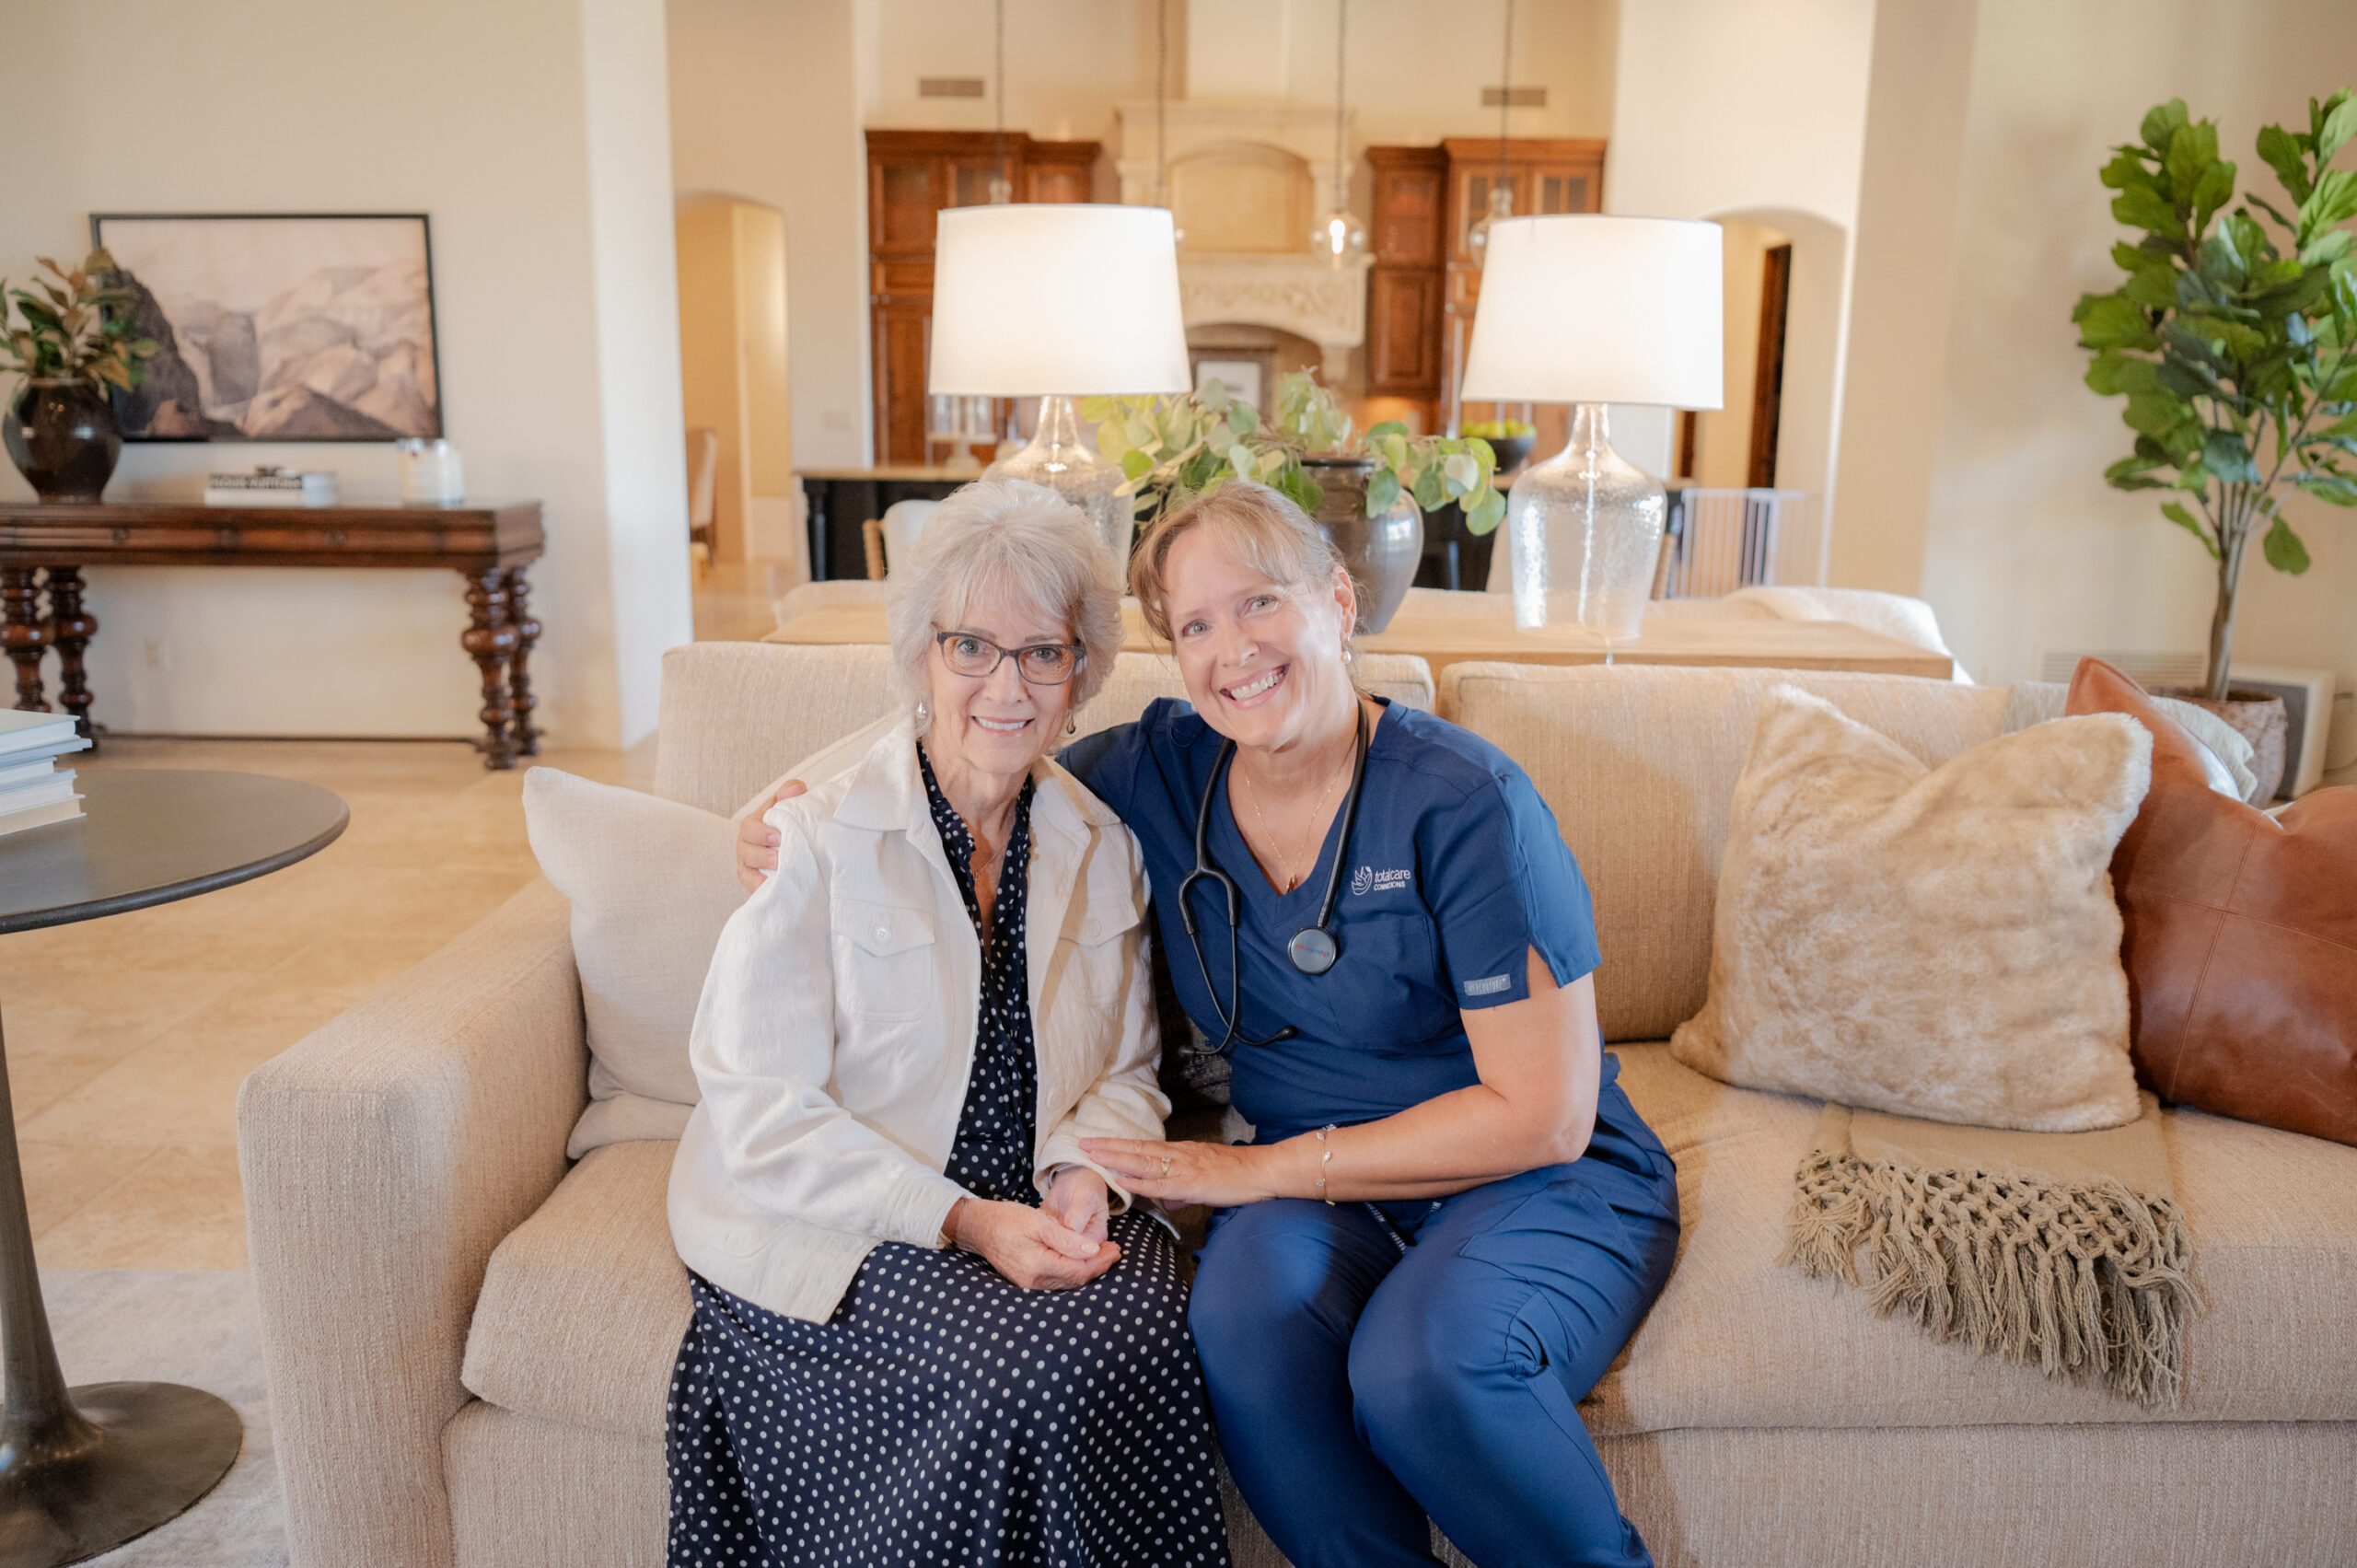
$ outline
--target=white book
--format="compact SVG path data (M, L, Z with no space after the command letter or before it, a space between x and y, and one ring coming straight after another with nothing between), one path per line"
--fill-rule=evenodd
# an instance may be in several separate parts
M47 778L0 790L0 816L75 796L74 771L68 770L61 773L54 773Z
M43 757L32 761L10 762L0 766L0 789L12 788L22 784L55 776L55 764L53 757Z
M0 708L0 760L22 762L36 755L52 755L66 750L81 749L86 743L75 733L75 721L71 714L31 712Z
M71 796L66 799L0 816L0 836L51 823L76 819L83 816L82 796Z

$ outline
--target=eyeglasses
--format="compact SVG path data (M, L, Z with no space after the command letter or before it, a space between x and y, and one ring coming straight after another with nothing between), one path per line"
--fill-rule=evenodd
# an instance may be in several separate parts
M1044 642L1009 650L970 632L937 632L935 640L949 670L961 676L986 679L1008 657L1016 658L1018 676L1028 685L1060 685L1067 682L1084 661L1083 650L1075 645Z

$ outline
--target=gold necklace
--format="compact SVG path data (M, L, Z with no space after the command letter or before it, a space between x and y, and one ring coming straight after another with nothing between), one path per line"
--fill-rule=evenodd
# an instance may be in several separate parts
M1317 853L1322 842L1322 834L1311 844L1310 865L1298 876L1293 875L1285 863L1281 861L1278 869L1284 881L1279 890L1281 895L1289 895L1315 866ZM1257 824L1273 850L1283 851L1277 837L1268 826L1260 802L1258 786L1252 786L1251 802ZM1326 818L1325 803L1333 791L1334 782L1343 776L1339 769L1319 796L1319 805L1312 819L1321 821Z

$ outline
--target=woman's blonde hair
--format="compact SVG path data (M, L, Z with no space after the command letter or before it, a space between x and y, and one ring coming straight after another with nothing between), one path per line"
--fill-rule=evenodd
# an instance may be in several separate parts
M1139 600L1147 626L1167 644L1173 641L1167 599L1167 570L1171 549L1186 533L1207 528L1217 532L1239 561L1271 582L1294 589L1329 585L1343 562L1321 527L1291 500L1265 484L1232 480L1166 514L1154 525L1130 560L1130 589Z
M1017 481L978 481L956 491L927 518L914 562L900 578L888 604L888 620L895 669L912 694L921 698L930 692L925 672L936 631L952 629L976 600L997 595L1063 621L1083 651L1083 663L1070 681L1070 710L1076 713L1109 679L1122 645L1120 591L1110 559L1093 524L1077 508L1045 488Z

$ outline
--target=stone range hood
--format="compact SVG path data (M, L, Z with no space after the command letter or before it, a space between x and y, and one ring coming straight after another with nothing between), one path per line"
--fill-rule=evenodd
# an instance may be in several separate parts
M1184 235L1178 262L1184 322L1190 327L1234 323L1275 329L1308 340L1320 349L1322 378L1331 387L1342 384L1350 352L1365 340L1365 260L1338 271L1308 250L1310 228L1329 202L1335 180L1332 110L1276 105L1175 102L1165 106L1170 203ZM1122 203L1142 205L1155 202L1156 111L1151 102L1119 106L1118 168ZM1344 157L1354 163L1358 148L1351 137Z

